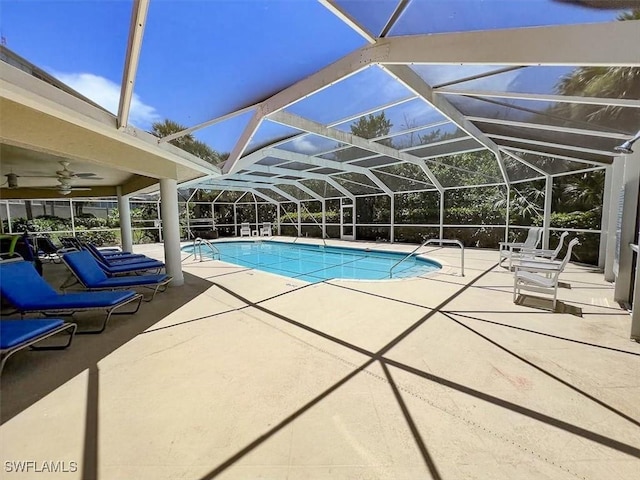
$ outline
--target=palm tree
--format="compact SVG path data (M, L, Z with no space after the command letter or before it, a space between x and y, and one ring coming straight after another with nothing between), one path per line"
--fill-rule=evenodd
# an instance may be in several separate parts
M205 143L196 139L192 134L186 134L168 142L214 165L218 165L224 162L228 157L229 153L220 153L210 147ZM168 118L161 122L156 122L152 124L152 134L161 138L184 130L188 128Z

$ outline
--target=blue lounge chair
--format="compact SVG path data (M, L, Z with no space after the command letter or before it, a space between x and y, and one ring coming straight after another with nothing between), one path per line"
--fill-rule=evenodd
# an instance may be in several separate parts
M78 334L85 333L102 333L112 315L137 313L144 296L131 291L115 292L82 292L64 295L57 292L43 279L39 276L34 267L28 262L0 263L0 294L23 316L29 313L35 313L49 315L72 315L76 312L98 310L107 311L100 330L79 331ZM113 313L119 308L135 301L139 302L134 311Z
M160 288L164 288L173 279L166 274L152 275L122 276L118 277L108 277L98 264L93 256L87 251L77 251L64 254L62 260L66 264L80 284L89 290L112 290L125 288L142 287L153 289L153 295L146 301L151 301L159 290Z
M70 346L77 327L75 323L68 323L58 319L50 319L8 320L2 319L0 322L0 374L1 374L7 359L16 352L25 348L30 347L34 350L55 350L64 349ZM57 346L35 347L33 345L49 337L65 331L69 333L69 340L65 345Z
M84 249L92 254L100 266L107 274L112 275L120 273L129 273L141 271L157 269L158 271L166 265L164 263L148 257L144 257L143 259L135 259L115 261L107 258L98 250L94 247L92 248L87 247Z
M130 252L101 250L94 245L88 242L86 242L81 244L85 249L90 251L95 256L109 263L125 261L136 261L140 262L147 261L157 261L142 254L134 254Z

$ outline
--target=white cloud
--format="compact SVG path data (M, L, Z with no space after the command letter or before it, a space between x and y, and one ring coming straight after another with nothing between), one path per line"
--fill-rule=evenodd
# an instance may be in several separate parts
M63 73L55 72L54 76L67 85L106 109L112 113L117 114L120 95L120 85L115 83L110 80L100 76L89 73ZM142 102L137 94L134 93L132 98L129 117L129 122L134 125L144 129L150 129L152 123L162 119L155 108Z
M304 136L295 138L292 142L295 147L297 152L298 151L301 153L311 154L316 153L317 147Z

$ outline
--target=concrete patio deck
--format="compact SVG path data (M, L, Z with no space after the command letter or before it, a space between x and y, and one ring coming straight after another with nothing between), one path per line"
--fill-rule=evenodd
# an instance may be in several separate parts
M184 262L186 286L167 290L132 317L115 317L101 336L79 336L65 352L19 352L8 362L2 377L0 444L2 478L129 479L332 479L455 480L464 479L637 479L640 468L640 345L629 340L630 316L613 301L613 289L594 268L570 264L560 279L572 288L560 288L558 312L549 312L550 300L528 296L512 303L512 274L497 266L497 251L466 249L465 278L458 275L459 249L431 247L422 250L451 265L438 274L414 279L386 281L332 281L313 284L218 262ZM33 461L40 470L45 462L77 462L75 473L8 473L20 461ZM357 242L357 246L410 252L412 246ZM61 265L45 265L45 275L57 283L63 280ZM162 258L161 245L137 246L136 251Z

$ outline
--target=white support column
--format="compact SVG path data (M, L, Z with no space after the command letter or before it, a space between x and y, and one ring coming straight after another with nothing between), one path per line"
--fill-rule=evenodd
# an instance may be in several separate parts
M161 200L162 199L158 198L156 208L157 220L156 225L158 225L159 241L162 242L164 241L163 238L162 224L161 217ZM178 206L178 225L179 223L179 204Z
M300 237L302 236L301 225L301 203L299 202L297 202L297 221L298 237Z
M73 203L73 199L71 198L69 199L70 211L70 216L72 231L72 236L76 237L75 222L75 215Z
M394 243L395 229L394 227L395 223L395 194L391 194L393 195L390 195L390 243Z
M172 281L169 285L174 287L184 285L184 277L181 266L180 236L179 217L177 186L177 181L173 179L160 179L160 190L162 205L161 211L164 242L165 263L167 274L173 277Z
M253 199L254 199L255 209L255 213L256 229L259 233L260 231L258 214L258 204L256 196L252 193Z
M321 226L322 230L322 238L325 239L326 237L326 200L322 199L321 203L322 213L322 222Z
M616 241L618 221L618 213L620 206L620 195L623 187L624 171L624 157L618 157L614 159L611 169L611 195L608 212L603 210L603 216L607 215L609 219L607 233L607 239L604 276L606 281L614 283L616 274L614 269L616 250Z
M510 189L511 191L510 185L506 184L506 212L505 225L505 229L504 242L508 242L509 231L510 219Z
M440 239L444 238L444 214L445 210L444 206L445 200L445 192L444 190L440 192L440 208L439 229L439 237Z
M121 186L116 186L117 196L119 218L121 237L121 243L123 251L131 252L133 248L133 241L129 197L125 195L122 195L122 191Z
M550 226L551 214L552 198L553 176L546 176L545 183L544 215L543 218L543 249L549 249Z
M233 209L234 227L234 236L236 236L238 235L237 222L237 207L235 201L233 204Z
M619 302L631 302L630 289L631 285L634 280L635 273L632 269L632 251L629 244L633 242L635 237L638 200L638 194L640 171L640 152L625 157L624 161L624 173L623 186L624 200L620 228L618 243L619 267L615 282L614 299Z
M8 231L11 235L13 233L12 230L12 221L11 217L9 201L7 199L6 204L7 217L8 227Z
M280 203L278 203L277 208L277 233L279 237L281 234L281 207Z
M601 226L600 241L598 261L598 267L604 270L605 266L605 261L607 249L607 244L609 225L612 221L612 218L607 214L610 210L612 187L612 173L613 167L610 165L604 169L605 176L602 211L601 218Z

